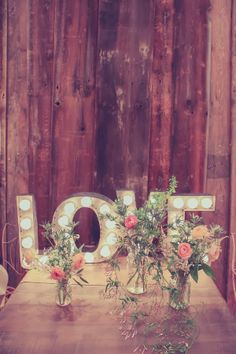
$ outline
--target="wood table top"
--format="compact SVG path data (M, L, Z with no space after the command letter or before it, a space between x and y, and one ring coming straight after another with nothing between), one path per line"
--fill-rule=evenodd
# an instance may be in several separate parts
M19 285L5 307L0 313L0 354L7 354L78 354L132 354L139 343L139 338L125 340L120 332L118 319L115 315L111 315L111 311L114 307L114 302L104 299L101 293L104 288L105 279L104 270L105 265L86 265L85 276L89 281L89 285L82 288L76 285L72 285L73 291L72 305L62 308L55 305L55 281L51 280L47 275L34 270L28 272ZM196 317L198 323L199 335L189 352L193 354L236 354L236 319L231 315L225 302L212 280L201 273L199 284L192 283L191 304L199 310Z

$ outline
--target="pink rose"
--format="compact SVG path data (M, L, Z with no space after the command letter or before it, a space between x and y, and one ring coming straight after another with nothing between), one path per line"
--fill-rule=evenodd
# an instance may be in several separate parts
M192 249L189 243L181 243L180 245L179 243L178 249L178 253L179 257L183 259L183 260L187 260L192 254Z
M136 215L130 215L126 217L125 221L125 225L128 229L132 228L136 226L138 222L138 219Z
M65 272L58 266L54 266L56 267L52 267L51 270L51 278L55 280L62 280L65 276Z
M75 269L79 269L83 267L85 263L84 257L82 253L81 253L74 255L72 258L72 267Z
M215 244L213 244L212 246L211 244L210 250L209 248L208 255L209 263L216 261L219 258L220 254L220 250L221 250L219 245Z

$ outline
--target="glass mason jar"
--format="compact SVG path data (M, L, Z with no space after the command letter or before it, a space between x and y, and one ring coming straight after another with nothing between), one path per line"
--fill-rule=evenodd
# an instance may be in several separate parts
M131 292L130 293L138 295L139 294L144 294L147 290L147 261L146 257L142 257L138 262L134 260L136 259L132 253L129 253L127 257L128 276L128 280L126 286L127 291Z
M66 306L70 304L72 300L72 288L69 280L67 279L57 280L56 295L56 304L59 306Z
M169 297L169 306L174 309L177 310L183 310L188 308L190 303L190 287L191 285L190 280L188 275L181 274L177 274L175 278L173 281L172 286L170 290Z

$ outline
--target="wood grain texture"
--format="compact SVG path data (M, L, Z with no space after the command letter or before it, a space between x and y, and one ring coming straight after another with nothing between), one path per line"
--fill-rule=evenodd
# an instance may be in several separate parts
M116 189L126 188L135 190L137 197L138 205L146 199L147 194L148 178L150 107L149 77L151 52L151 38L153 19L153 2L148 0L143 7L143 1L126 1L100 1L99 11L98 54L97 84L98 88L97 101L96 159L96 185L98 192L105 193L113 199Z
M7 220L6 214L7 190L7 166L6 143L7 119L7 97L6 93L7 87L7 0L1 0L0 3L0 235L2 235L3 230ZM4 260L6 256L6 246L1 247L0 253L0 257ZM3 264L5 266L7 265Z
M204 216L205 221L210 224L216 221L222 225L228 234L229 230L230 186L230 132L231 128L230 107L230 79L231 42L230 38L231 30L231 1L216 0L212 2L209 14L210 37L209 66L209 99L208 110L209 112L207 126L206 169L205 192L210 193L217 196L215 213L210 213ZM223 295L226 297L226 288L228 268L227 262L228 256L228 240L224 240L220 259L213 267L216 273L216 278L217 284Z
M29 186L30 176L28 156L29 156L29 147L28 143L30 134L30 120L28 108L28 86L27 57L28 53L27 48L28 26L29 15L28 8L28 1L24 0L20 1L14 0L8 1L8 20L7 71L7 99L8 103L7 112L7 219L11 226L8 230L8 242L17 237L16 212L16 194L29 193ZM17 243L16 243L12 253L8 246L8 259L19 271L19 253ZM19 279L18 275L9 267L11 285L16 285Z
M97 40L96 36L97 26L97 1L76 1L71 0L67 1L56 2L55 47L55 71L53 101L53 153L52 198L52 207L55 209L58 204L66 197L77 192L84 192L93 190L94 152L95 106L95 60ZM85 215L85 220L82 221L85 229L89 227L90 217ZM87 236L85 243L89 241Z
M95 34L97 18L96 17L96 2L87 1L79 2L80 1L66 1L56 2L55 46L55 74L54 97L53 158L53 204L55 208L63 197L74 193L91 189L93 173L94 129L95 114L94 110L95 88L95 66L96 40Z
M150 91L151 111L150 134L150 149L149 172L149 177L148 181L149 187L149 191L163 188L167 188L170 175L171 152L172 122L172 95L173 97L172 86L173 36L174 0L162 0L160 1L155 1L155 8L153 34L153 44L152 48L153 52L152 65L150 77Z
M28 41L27 45L28 55L27 69L28 75L28 105L27 109L29 116L29 139L28 144L29 148L28 155L29 181L29 190L35 197L40 224L51 219L52 215L51 199L52 179L52 122L53 118L52 113L52 99L54 76L54 32L55 10L55 1L51 1L43 0L44 1L31 0L28 4L29 19L28 22ZM41 236L39 239L39 247L42 249L45 245Z
M231 63L232 67L231 86L231 167L230 200L230 232L231 236L229 240L229 248L227 290L227 301L234 314L236 314L236 291L235 287L236 283L236 275L233 273L236 273L236 217L235 219L236 211L236 183L235 185L236 177L236 142L234 137L236 136L236 1L233 0L232 5L232 16L231 29L232 33L231 46Z
M175 1L174 45L173 62L173 113L172 136L172 145L171 174L175 175L179 183L178 192L198 192L202 190L203 186L204 159L205 149L206 103L206 68L207 46L207 11L209 4L209 0L193 1Z

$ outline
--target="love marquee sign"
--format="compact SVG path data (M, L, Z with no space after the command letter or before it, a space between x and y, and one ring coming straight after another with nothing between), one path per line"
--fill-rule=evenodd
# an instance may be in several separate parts
M56 208L52 222L56 228L62 228L66 229L72 222L77 211L82 208L89 208L93 210L97 216L100 228L100 238L96 250L92 252L85 252L85 257L86 263L95 263L102 262L114 255L118 248L117 242L120 230L116 226L115 222L101 217L101 215L111 214L115 216L114 202L104 195L87 192L73 195L66 199ZM38 228L35 201L33 195L20 195L16 197L19 234L20 256L21 266L26 269L32 268L27 261L27 255L30 252L40 257L40 253L38 247ZM185 194L183 195L173 195L168 198L168 222L173 222L178 218L184 218L186 211L215 211L215 197L207 194ZM135 193L131 190L117 190L117 197L121 199L131 213L136 208ZM151 192L148 199L152 201L154 193L163 193L161 192Z

